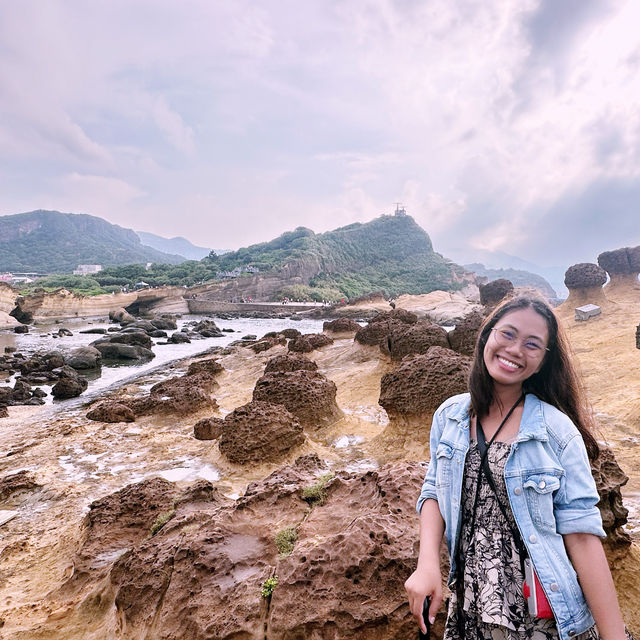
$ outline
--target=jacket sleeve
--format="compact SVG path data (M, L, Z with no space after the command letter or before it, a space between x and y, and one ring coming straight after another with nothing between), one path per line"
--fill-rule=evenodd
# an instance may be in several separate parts
M437 500L436 485L436 476L437 464L436 451L442 434L444 423L442 415L442 406L435 411L433 418L430 433L430 459L425 477L417 503L416 508L419 515L421 512L422 506L427 499L432 499Z
M588 533L604 538L606 534L603 528L601 515L597 505L599 497L591 471L591 467L582 438L579 433L570 439L560 456L560 461L565 471L564 477L554 499L554 513L556 521L556 530L562 535L574 533Z

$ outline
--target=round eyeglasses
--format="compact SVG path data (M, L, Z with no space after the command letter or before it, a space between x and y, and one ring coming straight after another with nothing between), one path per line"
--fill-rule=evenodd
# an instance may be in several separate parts
M522 347L529 356L536 357L542 357L546 352L551 350L541 342L535 338L529 337L521 340ZM506 347L516 344L519 340L516 332L508 328L494 328L490 329L493 333L496 340L501 346Z

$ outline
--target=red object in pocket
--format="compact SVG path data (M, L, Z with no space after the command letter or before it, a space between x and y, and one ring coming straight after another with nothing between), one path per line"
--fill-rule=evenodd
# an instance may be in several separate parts
M525 580L523 586L523 594L527 602L530 615L534 617L550 619L554 617L548 600L531 562L528 557L524 562L525 568Z

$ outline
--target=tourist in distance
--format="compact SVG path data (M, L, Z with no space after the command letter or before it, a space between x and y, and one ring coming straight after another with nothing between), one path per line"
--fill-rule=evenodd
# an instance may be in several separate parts
M428 621L433 622L443 599L439 552L444 534L452 563L448 582L451 594L445 632L445 639L520 640L623 640L626 636L610 571L600 539L605 536L597 503L599 499L589 462L598 456L598 445L592 434L592 424L569 353L568 344L552 310L540 298L520 297L503 302L483 323L478 336L469 381L470 393L454 396L443 403L434 414L430 437L430 461L417 506L420 517L420 547L417 568L405 583L411 611L424 633L423 602L429 597Z

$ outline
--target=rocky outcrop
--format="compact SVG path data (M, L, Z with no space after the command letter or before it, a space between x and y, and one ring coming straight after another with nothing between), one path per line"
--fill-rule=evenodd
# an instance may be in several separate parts
M591 463L592 471L600 498L598 505L603 521L603 526L607 535L605 542L605 548L610 559L623 557L629 550L631 543L631 539L629 535L623 528L628 518L628 510L623 506L621 488L627 483L629 479L619 466L615 458L613 451L610 447L601 445L600 457Z
M127 422L131 422L135 421L135 415L132 409L123 403L115 401L106 401L97 403L85 416L89 419L95 421L110 423Z
M267 362L264 373L277 372L287 372L301 370L316 371L318 367L316 363L308 359L307 357L293 353L287 353L272 358Z
M98 350L104 360L139 360L143 361L152 359L156 356L151 350L140 346L127 344L116 342L100 342L92 343L92 346Z
M327 321L323 323L323 331L328 331L333 333L354 332L360 330L360 325L352 319L344 317L331 321Z
M465 317L474 311L481 309L479 305L471 299L478 300L477 286L474 294L458 291L453 292L443 291L433 291L427 294L415 295L404 294L395 300L396 308L403 309L416 313L420 317L426 317L437 324L441 325L456 325Z
M225 417L219 443L220 452L232 462L239 464L247 464L253 462L272 462L280 459L293 448L303 443L305 438L300 422L283 406L258 401L254 401L235 409Z
M132 331L126 331L118 332L110 336L106 336L96 341L91 345L98 349L100 344L111 343L124 344L143 347L148 350L152 349L153 343L151 339L144 330L139 329Z
M192 375L203 372L209 373L210 375L214 376L224 371L224 367L214 358L209 358L207 359L195 361L189 364L187 375Z
M386 341L382 341L380 346L390 353L392 360L398 361L408 355L425 354L433 346L449 347L446 330L426 319L422 319L413 324L397 323L391 326L387 335Z
M63 366L60 374L60 378L52 388L51 392L53 397L57 399L67 399L79 396L82 392L86 390L88 386L87 380L79 375L73 367Z
M385 343L389 334L394 327L400 328L405 324L409 325L414 324L418 321L418 316L415 314L402 309L395 309L390 312L380 313L369 321L367 325L358 329L355 335L354 340L363 345L377 346Z
M102 357L100 351L94 347L90 346L85 347L80 347L72 351L66 359L66 364L78 370L93 369L99 368L101 365Z
M281 345L287 345L287 339L283 335L277 334L279 335L271 335L265 336L248 347L256 353L260 353L268 350L276 346Z
M336 403L336 384L316 371L297 370L293 371L266 373L257 381L253 393L253 400L282 405L296 417L305 428L315 429L331 424L343 416Z
M478 334L485 317L483 313L475 311L463 319L448 335L449 345L453 350L465 355L469 356L473 355Z
M571 308L588 304L594 304L599 305L607 302L602 288L607 279L606 272L600 266L590 263L581 263L570 266L565 273L565 277L564 282L569 291L569 295L563 306Z
M502 301L506 297L512 295L514 291L514 287L511 281L501 278L487 283L487 284L479 286L480 298L481 304L490 308L494 307Z
M0 329L5 328L11 328L18 325L19 321L13 316L9 315L15 307L15 301L18 296L18 292L6 283L0 281Z
M333 339L324 334L305 334L290 340L288 346L289 351L301 353L308 353L314 350L328 345L333 343Z
M382 377L379 403L391 417L399 416L422 415L429 418L442 402L453 395L467 391L468 374L471 362L470 358L443 347L436 346L430 348L426 354L406 357L397 368Z
M372 639L413 637L416 625L409 612L402 583L415 567L418 529L413 505L424 474L424 465L408 462L385 466L374 472L318 477L327 471L316 457L307 456L248 487L245 495L235 502L222 497L210 484L203 481L181 492L165 481L150 480L93 503L85 522L85 537L74 562L75 571L66 588L71 592L91 572L93 584L107 576L107 582L100 594L100 611L109 616L117 610L122 637L152 637L229 640L233 639L266 640L319 637ZM286 526L295 531L295 539L287 555L280 555L274 536ZM317 485L323 497L312 510L303 497L304 490ZM265 597L260 594L266 579L277 575L272 593ZM166 521L152 536L148 535L161 515ZM313 607L291 605L313 601ZM95 592L84 597L95 599Z
M621 287L625 288L631 286L640 290L640 283L637 278L640 272L640 247L626 248L603 252L597 258L598 265L606 271L609 276L610 280L605 289L606 293L615 293L615 289Z
M203 418L194 425L194 438L201 440L211 440L218 439L221 435L225 424L223 419L214 417L207 418Z
M108 317L112 322L121 324L126 326L135 322L135 317L132 315L122 307L118 308L110 311Z

